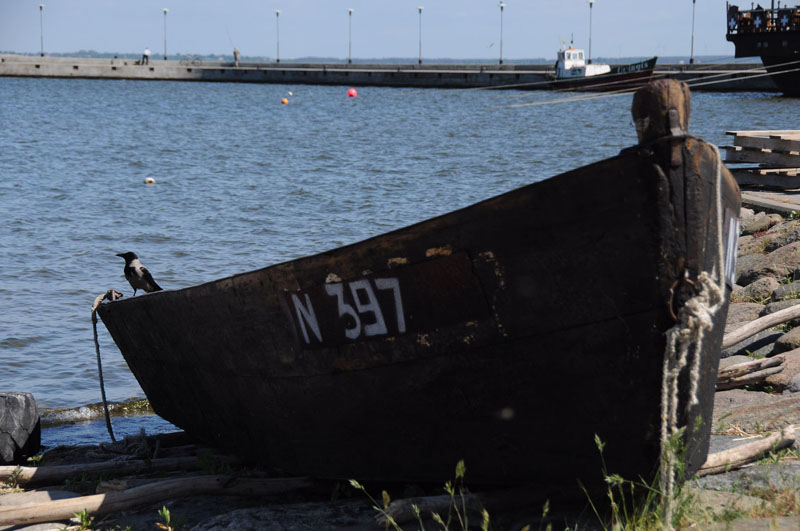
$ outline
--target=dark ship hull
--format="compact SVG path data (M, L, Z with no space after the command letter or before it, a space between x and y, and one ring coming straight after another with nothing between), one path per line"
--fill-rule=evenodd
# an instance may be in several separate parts
M741 12L737 6L728 4L727 40L735 44L735 57L760 57L763 63L779 90L786 96L800 97L800 6L767 9L759 8Z

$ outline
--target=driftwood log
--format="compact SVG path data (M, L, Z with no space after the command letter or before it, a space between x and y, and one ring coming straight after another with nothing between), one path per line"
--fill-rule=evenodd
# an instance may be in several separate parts
M764 454L788 447L794 444L798 430L798 426L793 425L785 428L781 432L776 432L762 439L733 448L709 455L705 463L698 472L697 476L702 476L721 473L737 468L754 461Z
M731 332L723 337L721 348L726 349L756 334L761 331L792 320L800 318L800 305L795 305L757 319Z
M313 483L305 478L259 479L235 478L225 475L212 475L175 479L157 482L121 491L20 506L0 507L0 525L20 525L65 520L84 510L93 515L101 515L129 509L133 507L184 497L198 495L218 495L263 496L284 493L310 487Z
M128 460L122 461L115 459L103 462L68 465L33 467L0 466L0 481L7 481L12 480L19 485L31 486L38 485L51 485L61 483L69 478L83 473L92 474L98 474L110 472L117 474L128 474L157 471L196 469L200 467L200 459L196 457L176 457L172 458L145 460ZM212 459L231 463L236 461L230 457L214 456Z
M779 356L770 358L760 359L729 366L718 371L718 378L716 386L716 391L726 390L762 382L769 376L781 372L783 369L784 358Z

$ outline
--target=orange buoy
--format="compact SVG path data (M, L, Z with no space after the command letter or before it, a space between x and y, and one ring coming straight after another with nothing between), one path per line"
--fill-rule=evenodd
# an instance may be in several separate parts
M289 103L289 102L288 98L283 98L281 101L281 103L285 105Z

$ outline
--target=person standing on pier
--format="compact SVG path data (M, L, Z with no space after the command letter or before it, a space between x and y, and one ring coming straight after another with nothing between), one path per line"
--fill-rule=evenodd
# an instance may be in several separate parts
M146 47L143 53L142 59L141 63L143 64L141 65L149 64L150 57L151 53L149 47Z
M234 47L233 54L235 67L239 67L240 57L240 53L238 49L239 48Z

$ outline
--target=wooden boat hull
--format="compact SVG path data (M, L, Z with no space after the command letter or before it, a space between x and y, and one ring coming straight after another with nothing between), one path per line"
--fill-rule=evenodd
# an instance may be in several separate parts
M98 312L158 414L201 439L287 473L327 477L440 482L452 477L454 463L464 458L470 483L535 483L546 486L548 497L579 494L577 479L590 488L603 486L595 433L606 443L605 458L610 470L629 478L651 478L658 464L662 366L666 332L674 323L669 307L679 308L691 288L674 284L687 270L692 279L719 263L718 239L729 242L732 233L719 234L717 215L738 216L738 186L723 166L721 173L721 206L715 202L717 153L703 141L682 137L628 150L614 157L409 227L326 252L193 287L144 295L101 305ZM699 404L685 416L690 470L705 461L725 309L717 313L702 346Z
M586 77L554 79L547 88L553 90L570 90L603 92L607 91L628 90L635 89L647 85L651 80L657 60L656 56L645 61L626 65L613 65L610 73Z

